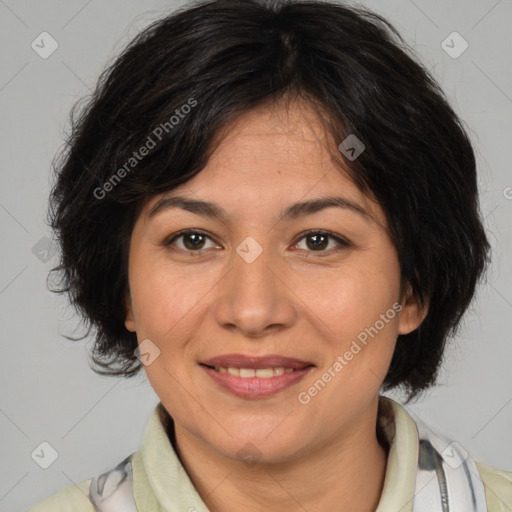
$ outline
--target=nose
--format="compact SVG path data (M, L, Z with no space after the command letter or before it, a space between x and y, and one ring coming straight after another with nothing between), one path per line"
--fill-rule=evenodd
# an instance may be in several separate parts
M290 327L297 319L296 297L293 292L293 283L287 283L287 275L283 270L283 266L271 260L270 251L264 251L254 261L246 260L238 254L234 254L232 267L219 285L220 292L214 307L214 313L217 323L225 329L237 331L247 338L260 338L277 331Z

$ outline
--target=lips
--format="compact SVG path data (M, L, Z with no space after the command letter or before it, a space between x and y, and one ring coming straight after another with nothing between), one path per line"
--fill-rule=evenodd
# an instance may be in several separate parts
M256 356L250 356L242 354L228 354L217 356L201 362L201 364L212 367L224 367L253 369L276 368L282 367L296 370L300 370L310 366L314 366L313 363L293 358L286 357L278 355Z
M257 356L252 356L241 354L228 354L208 359L200 363L201 367L217 385L221 389L235 396L247 399L261 399L273 396L295 385L301 380L316 366L312 363L302 360L277 355Z

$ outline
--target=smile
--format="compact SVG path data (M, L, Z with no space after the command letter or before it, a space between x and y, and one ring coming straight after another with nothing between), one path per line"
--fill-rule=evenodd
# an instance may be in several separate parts
M308 361L276 354L259 355L235 353L221 355L199 362L200 367L206 372L220 390L226 391L235 396L248 399L258 399L273 396L291 387L304 378L315 365Z
M259 369L249 368L245 368L225 367L219 366L217 367L213 367L213 369L221 373L227 374L238 377L243 378L270 378L288 373L295 371L295 369L291 368L278 367L274 368L263 368Z

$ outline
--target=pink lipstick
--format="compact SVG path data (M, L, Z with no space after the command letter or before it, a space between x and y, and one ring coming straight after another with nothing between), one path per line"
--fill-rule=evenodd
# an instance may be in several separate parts
M315 365L310 362L278 355L258 356L239 354L226 354L203 361L199 364L205 371L219 386L237 396L250 399L265 398L276 394L290 387L300 381Z

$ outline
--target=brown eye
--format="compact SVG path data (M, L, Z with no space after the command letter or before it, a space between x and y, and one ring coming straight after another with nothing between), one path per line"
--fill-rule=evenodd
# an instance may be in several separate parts
M205 248L206 241L212 239L207 235L199 231L193 230L186 230L188 231L183 231L175 235L170 239L163 244L167 246L174 245L180 249L185 251L198 252ZM181 239L182 241L180 244L175 242ZM211 247L218 247L214 243Z
M338 251L351 245L345 240L328 232L320 231L311 231L304 234L296 245L297 246L299 245L300 241L305 240L306 250L309 252L327 252L329 253ZM325 249L329 247L330 241L334 241L336 245L327 251Z

